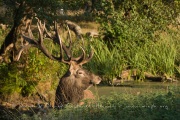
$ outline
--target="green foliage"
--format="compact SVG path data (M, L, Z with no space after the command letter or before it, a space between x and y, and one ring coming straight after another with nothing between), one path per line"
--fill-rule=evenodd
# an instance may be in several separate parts
M154 43L154 42L143 45L143 47L136 47L136 51L135 49L133 55L130 59L129 57L130 64L133 68L137 68L144 71L148 71L155 74L159 74L161 75L165 74L165 73L169 75L173 75L174 73L175 63L175 59L177 55L177 47L173 41L173 40L169 38L170 39L162 38L164 39L160 39L158 42Z
M15 92L20 93L23 87L27 85L27 82L22 79L18 73L19 72L17 68L13 65L1 64L0 70L1 72L1 79L0 77L1 81L0 84L1 86L0 93L4 95L11 94Z
M82 8L85 9L83 8L84 6L85 1L88 1L86 0L80 0L76 1L72 0L61 0L62 2L62 6L63 4L62 8L64 8L66 10L78 10Z
M10 30L8 29L6 30L0 29L0 45L1 45L5 37L6 36L8 31Z
M179 44L177 44L177 41L180 41L180 39L174 40L174 38L168 35L165 35L156 42L150 41L140 46L134 45L134 43L133 42L129 43L126 42L113 44L113 46L110 50L108 47L103 41L97 40L97 39L91 42L91 46L92 46L95 52L95 54L93 58L86 66L92 71L100 75L105 79L102 80L106 80L111 81L114 77L118 77L121 73L122 70L129 69L137 69L141 71L142 72L137 74L143 75L141 77L143 81L144 76L143 72L149 72L156 75L163 75L165 74L169 76L172 76L176 74L176 70L175 69L179 70L177 66L178 64L176 63L178 58L180 57L178 53L179 48Z
M107 76L108 79L112 79L112 76L118 76L121 72L121 70L128 69L138 69L143 73L144 71L149 72L160 75L167 74L170 76L174 75L176 66L179 66L179 40L180 42L179 35L177 24L178 24L177 17L179 13L180 9L178 0L171 3L168 3L164 1L144 1L140 0L130 1L106 1L102 0L101 6L103 13L102 11L98 19L101 26L101 32L104 37L103 40L104 42L99 41L95 41L94 48L96 52L95 58L92 62L101 73L103 75Z
M62 76L62 75L66 69L66 66L62 65L60 65L56 62L52 61L47 58L41 53L40 53L35 49L31 49L29 53L28 52L28 56L24 55L18 63L6 64L5 63L1 64L0 69L1 73L0 71L0 86L1 86L0 90L0 94L5 95L12 94L15 92L16 92L24 96L28 96L36 93L36 87L40 81L52 80L52 88L55 88L59 79L58 76ZM62 68L61 69L61 70L58 69Z
M16 22L19 22L19 19L21 19L25 17L30 18L35 15L36 12L36 17L37 17L42 20L47 20L45 21L52 22L55 18L57 9L60 8L61 4L61 0L27 0L2 0L0 2L2 5L6 5L5 12L5 13L2 18L0 17L1 22L8 24L12 23L17 24L21 24ZM15 23L13 22L16 21ZM14 18L15 17L17 18Z
M124 62L123 59L120 58L124 57L120 55L122 54L117 54L119 51L117 47L116 47L110 51L107 46L103 41L95 40L91 43L93 49L95 53L93 59L86 65L88 68L89 69L95 73L96 73L102 77L104 77L105 80L110 80L114 77L119 75L120 72L124 66L123 65Z
M32 117L29 117L26 115L23 116L24 119L37 119L35 120L44 119L67 119L72 120L70 119L77 120L81 119L86 120L117 120L121 119L126 120L143 120L145 117L147 120L158 119L158 120L165 119L172 119L176 120L180 117L179 112L180 99L179 88L175 87L176 88L172 88L169 92L165 93L166 92L147 93L140 95L125 94L121 93L117 94L111 94L113 95L106 97L108 96L101 97L98 102L97 100L96 102L91 104L87 103L81 106L66 105L65 109L59 110L50 110L50 112L42 116L41 114L36 114Z
M155 32L159 32L167 30L168 25L173 24L175 24L175 18L177 17L179 9L179 4L175 3L171 6L167 6L162 3L163 2L157 1L146 2L148 1L141 2L135 1L131 2L129 1L126 3L127 2L120 4L120 8L116 10L114 8L114 4L111 2L105 2L101 4L104 8L104 14L101 15L99 19L100 22L102 27L103 33L105 36L105 40L115 43L120 42L130 42L139 45L141 45L146 42L151 41L155 41L158 36L157 34L155 37ZM174 7L174 9L171 8ZM146 6L147 8L144 7Z

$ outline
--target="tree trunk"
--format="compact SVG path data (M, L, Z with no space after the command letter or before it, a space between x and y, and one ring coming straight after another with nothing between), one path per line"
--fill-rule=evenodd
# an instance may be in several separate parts
M16 45L15 45L18 39L18 35L20 34L20 31L23 25L23 23L25 19L27 16L26 12L27 13L28 13L30 9L26 6L24 2L22 2L15 11L14 18L14 22L13 26L7 36L6 36L4 41L2 45L1 44L0 53L0 57L2 58L6 58L10 60L10 62L13 62L14 60L14 54L18 52L17 51Z
M3 55L7 56L6 55L9 50L12 51L12 48L9 48L14 46L15 45L11 46L11 44L14 44L16 40L16 28L14 25L11 30L6 37L1 47L0 52L0 56L5 56ZM12 56L10 56L8 57L11 58L12 61Z

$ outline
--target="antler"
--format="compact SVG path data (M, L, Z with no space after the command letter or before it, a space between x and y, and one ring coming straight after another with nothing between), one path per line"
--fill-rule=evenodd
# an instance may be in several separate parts
M72 57L71 50L72 46L72 42L70 32L68 28L68 30L70 39L69 40L69 45L67 46L64 45L61 39L61 37L58 33L58 26L56 22L55 23L55 35L53 36L50 34L48 32L45 26L45 23L42 24L41 21L38 21L37 24L39 35L39 37L36 41L35 39L29 26L29 36L22 35L23 37L29 44L23 48L22 49L20 54L22 53L23 49L27 48L25 47L30 47L30 46L39 48L47 57L53 60L56 60L67 64L71 64L71 61L75 61L77 64L82 65L90 61L90 60L93 56L93 52L94 53L91 49L90 55L87 57L86 58L86 53L83 47L81 47L82 53L82 55L76 58ZM44 44L44 34L48 35L46 37L50 38L52 40L56 43L60 45L60 57L57 57L51 54L47 49ZM66 61L64 58L63 49L68 58Z

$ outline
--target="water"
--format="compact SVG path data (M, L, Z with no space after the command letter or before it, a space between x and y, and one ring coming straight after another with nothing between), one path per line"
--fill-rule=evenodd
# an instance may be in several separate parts
M106 96L110 95L114 93L119 93L134 94L138 94L136 95L141 94L149 93L162 92L167 92L170 90L168 89L179 87L180 85L180 83L176 82L177 83L170 83L154 82L143 82L139 83L133 83L126 85L126 84L119 86L95 86L90 88L90 89L95 95L100 96Z

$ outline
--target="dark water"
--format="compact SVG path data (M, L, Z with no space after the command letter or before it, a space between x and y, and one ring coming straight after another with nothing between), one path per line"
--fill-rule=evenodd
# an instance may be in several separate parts
M173 83L169 83L153 82L143 82L139 83L136 83L126 84L118 86L95 86L89 89L96 95L99 96L105 96L110 95L114 93L119 93L136 94L152 93L159 92L167 92L171 89L175 88L180 87L180 82Z

